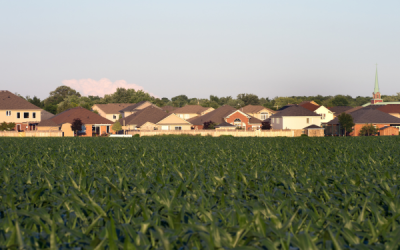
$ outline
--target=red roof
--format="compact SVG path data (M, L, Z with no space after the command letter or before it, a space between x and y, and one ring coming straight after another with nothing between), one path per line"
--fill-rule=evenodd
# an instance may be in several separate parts
M93 112L81 107L77 107L65 111L51 118L50 119L57 124L72 123L75 119L79 118L82 122L84 124L113 124L113 122Z
M386 113L400 113L400 104L386 104L388 105L383 105L382 107L376 108L379 110Z
M317 110L320 106L315 105L310 102L304 102L298 105L301 106L309 110L315 112L313 111Z

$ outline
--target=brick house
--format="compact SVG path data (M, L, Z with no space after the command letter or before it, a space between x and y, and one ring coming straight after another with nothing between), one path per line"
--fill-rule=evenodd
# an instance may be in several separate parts
M21 131L27 131L36 130L36 126L40 123L43 110L22 98L10 92L5 90L0 90L0 123L6 122L7 123L16 123L14 130Z
M359 136L359 133L363 126L370 124L374 126L379 129L386 127L400 127L400 118L395 117L377 109L371 108L366 107L349 113L353 118L355 125L352 132L351 131L350 136ZM330 122L329 121L327 125L332 127L336 126L340 126L338 118L337 117Z
M275 111L260 105L248 105L244 107L239 109L241 111L245 113L263 121L267 119L277 112L278 111Z
M240 128L245 128L246 130L259 129L261 126L262 121L241 111L234 108L228 105L224 105L204 115L187 120L194 125L192 126L196 129L203 129L205 121L206 122L212 121L218 125L226 122Z
M93 112L81 107L76 107L65 111L39 123L38 130L56 130L56 127L64 133L64 136L74 136L71 126L74 120L79 118L83 124L82 129L77 133L82 136L89 137L96 135L106 134L113 133L112 128L113 122Z

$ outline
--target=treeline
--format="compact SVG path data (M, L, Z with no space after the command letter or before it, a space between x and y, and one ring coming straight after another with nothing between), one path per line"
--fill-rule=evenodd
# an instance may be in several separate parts
M109 94L103 97L95 96L83 96L75 90L66 86L61 86L50 92L49 97L43 100L35 96L32 99L29 95L25 99L37 106L54 114L60 113L68 109L80 106L89 109L95 104L120 103L136 103L142 101L149 101L161 107L169 105L176 107L181 107L187 105L200 105L204 107L211 107L216 108L226 104L236 108L240 108L249 105L261 105L271 109L276 110L288 104L298 104L304 101L313 101L326 107L339 106L360 106L371 101L371 97L366 97L358 96L354 98L348 95L324 96L319 95L315 96L304 96L276 97L272 99L261 97L260 99L257 95L251 94L240 94L235 98L231 96L221 97L210 95L210 99L202 98L189 98L185 95L180 95L170 98L156 98L141 90L137 91L130 89L118 88L115 93ZM386 102L400 101L400 92L397 95L389 96L382 95L382 99Z

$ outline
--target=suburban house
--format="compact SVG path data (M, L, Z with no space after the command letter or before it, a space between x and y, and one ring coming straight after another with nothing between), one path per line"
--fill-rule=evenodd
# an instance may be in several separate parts
M313 101L306 101L299 104L299 106L300 106L318 114L321 116L321 123L326 123L334 119L334 115L332 111L323 106L318 105L318 104Z
M334 118L341 114L342 113L346 112L346 111L354 108L350 106L336 106L334 107L328 107L328 108L332 113L333 111Z
M256 129L260 129L262 121L241 111L234 108L228 105L224 105L204 115L197 117L192 118L187 121L193 124L194 128L199 129L203 129L205 121L206 122L212 121L218 125L225 123L225 122L240 128L244 128L247 130Z
M278 111L275 111L260 105L248 105L240 109L241 111L245 113L263 121L267 119L277 112Z
M74 136L71 126L74 120L79 118L83 124L82 129L77 133L83 136L87 136L90 137L94 135L100 135L106 133L111 133L113 132L111 127L113 122L93 112L81 107L77 107L75 108L69 109L59 114L58 114L47 120L44 120L38 124L38 130L61 130L65 136Z
M129 117L127 116L131 115L136 112L140 110L142 110L150 106L156 107L156 108L160 109L160 108L148 101L142 101L135 104L130 105L120 110L119 112L122 116L122 118Z
M400 118L395 117L377 109L369 108L363 108L349 113L353 118L355 125L352 132L349 134L352 136L358 136L361 128L367 124L371 124L379 129L386 127L393 127L400 128ZM340 131L340 126L338 118L336 118L329 122L328 121L328 127L331 126L333 127L328 131ZM335 135L338 132L334 132ZM337 127L338 129L332 128Z
M173 113L169 113L157 107L152 106L148 106L146 109L140 110L129 116L120 120L120 124L121 123L124 130L156 130L154 129L163 130L190 130L192 124L180 117Z
M186 105L186 106L179 108L175 109L173 112L180 117L187 120L188 119L199 116L203 115L210 112L214 110L214 108L210 107L203 107L199 105Z
M379 110L386 113L398 118L400 118L400 104L390 104L386 105L383 105L385 106L380 105L376 108ZM370 107L369 105L368 107Z
M7 123L16 123L14 130L21 131L25 131L36 130L36 126L40 123L41 119L42 109L36 106L22 98L10 92L5 90L0 90L0 123L6 122Z
M45 110L41 110L41 120L46 120L51 118L55 115Z
M303 129L311 125L315 125L321 128L321 116L301 106L297 105L292 105L282 110L275 114L270 117L270 123L273 129Z
M119 111L129 106L131 106L135 104L133 103L110 103L108 104L97 104L93 105L92 110L93 111L97 111L99 115L100 115L105 118L114 122L115 122L121 118L119 116L121 115Z

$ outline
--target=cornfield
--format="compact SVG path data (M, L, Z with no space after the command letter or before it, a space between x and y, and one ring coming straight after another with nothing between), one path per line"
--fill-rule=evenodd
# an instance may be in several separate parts
M275 138L149 137L145 138L0 138L0 248L19 249L280 249L400 249L400 137L324 138Z

